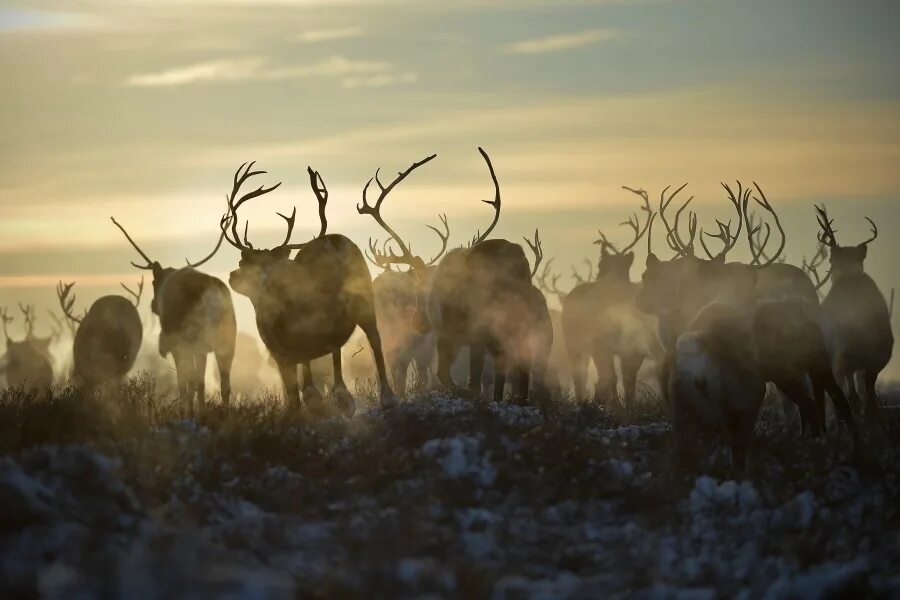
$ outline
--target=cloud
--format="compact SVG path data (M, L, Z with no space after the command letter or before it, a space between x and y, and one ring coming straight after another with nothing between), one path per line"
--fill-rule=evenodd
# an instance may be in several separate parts
M15 9L0 9L0 32L46 31L66 29L76 29L95 28L101 25L102 21L99 17L76 13Z
M278 81L311 78L333 78L380 74L387 77L393 69L392 63L376 61L359 61L345 58L341 56L333 56L318 63L303 65L279 66L269 66L264 59L253 57L230 60L209 61L153 73L134 75L126 80L127 85L137 87L166 87L181 86L200 83L222 83L256 81Z
M364 34L364 30L360 27L346 27L339 28L312 30L302 32L290 38L290 41L309 44L356 38L360 37Z
M343 80L341 85L346 89L369 88L385 87L394 85L415 83L418 79L417 73L405 72L396 74L385 74L366 77L357 77L347 78Z
M606 29L591 29L578 32L554 35L520 41L508 44L503 47L504 53L521 55L528 54L539 54L564 51L603 42L611 41L622 37L622 33L616 30Z

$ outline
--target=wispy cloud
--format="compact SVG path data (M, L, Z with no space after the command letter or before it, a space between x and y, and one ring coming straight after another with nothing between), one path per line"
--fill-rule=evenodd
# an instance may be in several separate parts
M391 63L379 61L362 61L350 59L340 56L334 56L320 62L311 64L282 66L271 66L263 59L256 57L228 60L209 61L166 70L160 72L134 75L128 78L126 82L129 86L142 87L169 87L203 83L221 83L255 81L278 81L311 78L346 78L375 75L390 76L394 68Z
M338 28L311 30L302 32L290 38L291 42L310 44L326 42L338 40L358 38L364 34L364 30L360 27L345 27L343 28Z
M375 75L367 77L355 77L347 78L342 81L342 86L346 89L369 88L385 87L389 86L415 83L418 79L417 73L404 72L405 73Z
M539 54L563 51L618 39L622 37L622 33L618 30L606 29L592 29L582 31L548 36L524 40L508 44L503 47L504 52L508 54Z
M45 31L80 28L93 28L101 25L102 21L99 17L83 14L63 12L57 12L17 9L0 9L0 32Z

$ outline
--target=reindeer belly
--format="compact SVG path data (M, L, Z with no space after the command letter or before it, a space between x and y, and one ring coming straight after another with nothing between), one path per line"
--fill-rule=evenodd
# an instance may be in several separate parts
M268 319L263 316L258 316L257 322L260 334L269 351L278 359L289 362L306 362L338 350L347 342L356 326L356 322L341 308L331 307L305 311L284 311Z

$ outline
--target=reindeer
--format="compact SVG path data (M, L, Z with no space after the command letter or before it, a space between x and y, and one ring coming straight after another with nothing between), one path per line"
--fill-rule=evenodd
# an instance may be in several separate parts
M437 263L446 251L449 238L449 228L446 215L439 215L444 230L428 225L441 239L441 250L427 262L419 256L412 255L408 244L394 236L392 228L382 251L377 250L378 240L369 240L370 255L366 255L375 266L385 269L373 281L376 311L387 366L391 371L394 389L401 393L405 393L408 370L411 363L416 363L419 387L427 385L435 357L435 336L428 321L426 311L418 309L427 302L427 289ZM374 206L364 205L359 207L361 214L370 214L378 222L384 222L380 214L380 202ZM388 251L390 241L395 241L402 252L400 256ZM409 268L405 271L394 271L390 266L404 264Z
M428 289L427 319L436 332L438 361L437 379L447 388L455 387L451 374L451 368L461 347L469 347L469 390L480 395L486 352L490 353L494 363L494 400L502 400L508 366L515 370L514 398L523 399L528 393L530 370L535 388L542 389L546 359L552 343L552 327L545 297L531 282L543 256L538 238L526 241L536 256L534 269L530 268L522 247L505 240L488 238L498 222L501 208L501 197L499 183L489 156L480 146L479 151L487 166L494 186L494 200L482 200L494 209L493 220L484 232L478 231L467 247L454 249L446 254L434 270Z
M81 317L75 316L73 309L76 298L71 292L75 284L58 282L57 295L62 312L75 329L73 344L74 375L79 382L91 389L95 389L107 384L121 381L133 367L141 346L143 329L137 309L143 289L144 282L142 278L136 293L122 283L123 288L134 298L133 302L120 295L107 295L97 299Z
M624 187L643 198L642 211L646 213L643 226L637 213L621 224L632 228L633 240L620 250L600 231L600 237L595 243L601 246L601 257L597 267L597 278L591 282L593 271L589 269L588 280L575 286L562 300L562 320L568 354L571 362L576 399L585 392L588 363L593 360L598 377L593 401L600 403L618 396L614 358L619 355L623 379L626 406L631 406L635 397L637 373L645 358L653 354L657 354L646 318L635 309L634 302L639 286L631 282L629 273L634 259L633 249L648 232L656 215L650 206L646 191Z
M722 302L713 302L703 307L677 339L668 391L672 412L673 432L682 457L690 446L696 443L698 434L710 431L724 434L731 445L734 465L746 468L747 451L759 411L765 396L766 381L760 374L757 361L758 355L751 323L741 308Z
M0 365L0 370L6 374L7 387L20 388L27 391L39 391L51 387L53 383L53 372L51 363L48 357L47 348L35 343L32 337L33 333L34 317L33 309L19 306L25 315L26 331L26 337L20 341L14 341L9 337L8 326L14 319L8 315L6 308L0 309L0 318L6 343L6 353Z
M196 270L214 256L222 244L224 232L212 250L205 258L181 268L164 267L157 261L151 259L136 243L121 224L111 217L112 221L145 262L142 264L131 262L132 266L152 273L153 296L151 300L151 310L159 319L161 328L158 349L163 359L170 354L174 357L179 397L193 409L195 393L199 403L205 402L205 376L208 353L214 353L219 372L222 403L229 403L231 391L230 374L234 352L236 329L236 321L231 295L227 287L221 280Z
M789 273L788 265L777 262L784 246L784 238L778 250L763 263L759 260L769 236L758 246L753 241L763 224L752 225L747 217L750 192L739 187L736 195L723 183L739 218L738 230L732 235L730 223L717 222L723 247L718 255L713 255L701 240L703 247L710 259L706 262L693 256L688 245L680 241L678 230L667 227L667 234L681 252L679 268L668 266L669 280L658 276L648 284L645 276L645 292L655 287L653 298L668 297L678 318L668 320L676 337L686 330L679 329L680 323L689 323L711 303L725 304L747 318L749 330L754 335L754 348L759 350L753 359L758 375L765 381L769 381L800 408L804 430L816 435L820 432L819 416L815 412L815 403L823 404L826 391L830 395L837 411L854 436L854 448L858 447L858 432L847 402L827 368L828 361L824 342L817 321L817 301L809 301L808 289L815 296L811 283L801 270L793 267L803 278L775 276L760 284L760 279L774 267L782 274ZM725 263L725 256L735 245L739 238L741 222L746 225L752 256L750 264ZM753 200L772 215L781 231L777 216L759 186L754 184L757 194ZM771 283L781 279L781 292ZM677 354L669 359L677 364ZM812 393L808 390L807 381L811 383ZM792 289L785 280L795 284Z
M223 237L241 252L239 267L230 273L229 282L234 291L249 298L254 307L259 334L277 364L283 383L286 400L292 404L299 403L297 364L301 365L303 373L303 401L313 414L321 414L324 408L321 396L313 383L310 360L331 353L334 375L333 395L340 409L349 416L355 411L355 403L344 382L342 373L341 350L357 325L364 331L374 354L380 389L381 405L387 407L396 401L387 379L375 311L372 283L363 253L351 240L340 234L327 234L326 208L328 193L320 174L308 167L310 184L319 202L320 230L316 238L306 243L292 244L290 240L296 216L296 207L290 217L277 213L287 224L287 232L283 243L272 249L255 249L247 238L247 225L242 241L238 233L238 209L247 201L271 192L280 185L262 186L235 199L241 187L250 178L266 172L253 170L254 162L240 166L234 175L232 191L227 197L228 212L220 223ZM415 163L386 189L381 186L383 196L421 163ZM299 250L292 261L289 254L293 250Z
M871 228L871 237L856 246L842 246L838 244L833 223L824 206L816 206L817 218L821 230L818 236L819 242L829 248L831 286L822 304L823 326L830 349L834 372L838 381L843 382L851 401L860 406L860 392L865 396L867 412L878 409L875 386L878 375L891 359L894 340L891 327L890 311L883 295L873 280L863 269L869 243L878 238L878 228L872 220L865 216ZM857 378L862 378L861 391Z
M530 282L537 272L543 256L539 235L536 230L534 240L523 238L536 257L531 268L520 245L499 239L480 241L467 250L465 267L471 288L468 299L468 326L467 335L470 354L470 388L479 393L485 353L490 353L494 366L493 401L502 401L507 372L513 372L513 399L522 402L528 399L530 378L538 394L545 393L544 377L553 339L552 323L544 294Z

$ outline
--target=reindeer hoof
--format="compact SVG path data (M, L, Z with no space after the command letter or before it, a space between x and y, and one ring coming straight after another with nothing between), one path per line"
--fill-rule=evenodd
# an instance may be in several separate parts
M333 398L339 409L345 417L351 417L354 415L356 408L355 400L351 393L345 388L337 388L333 390Z
M382 409L389 409L397 406L398 402L397 397L392 393L382 393L380 400Z
M321 394L314 388L307 388L303 390L303 401L306 408L310 415L317 418L320 418L326 415L327 411Z

